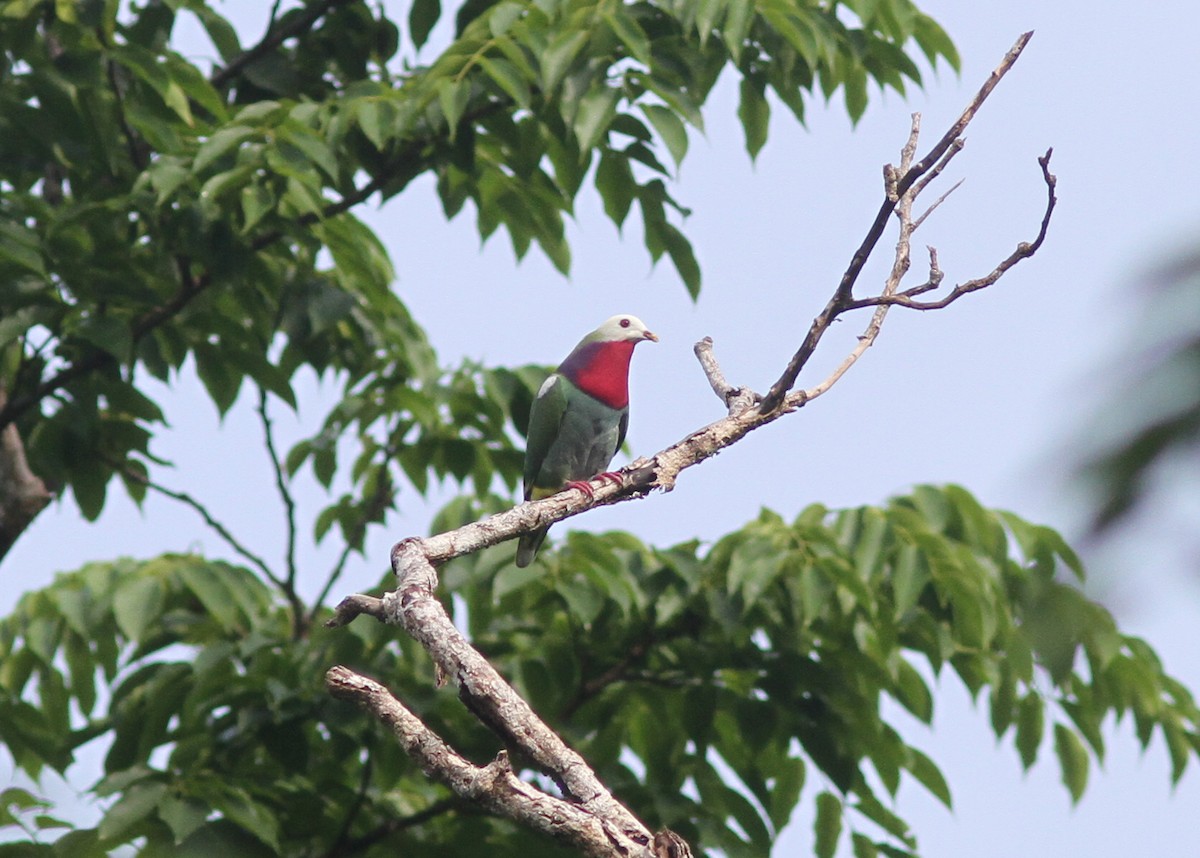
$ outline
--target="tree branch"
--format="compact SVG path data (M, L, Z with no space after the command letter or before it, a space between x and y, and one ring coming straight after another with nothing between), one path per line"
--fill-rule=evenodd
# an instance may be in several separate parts
M1028 32L1020 36L957 120L925 157L905 171L896 180L894 187L889 187L884 200L862 243L855 252L832 298L810 328L808 335L779 378L767 393L759 407L762 412L770 412L780 407L788 393L795 384L800 372L815 350L820 338L840 313L845 311L853 298L853 287L864 265L877 244L898 201L923 175L941 163L944 155L951 157L961 146L955 147L955 143L995 87L1016 61L1034 33Z
M266 389L260 388L257 410L263 430L264 442L274 475L277 489L285 508L287 537L286 556L286 572L283 582L289 592L294 593L298 570L296 560L297 529L296 524L296 504L290 490L281 459L278 455L274 441L273 425L268 412ZM295 632L301 633L304 623L304 614L294 616Z
M1046 236L1052 214L1057 202L1056 191L1056 176L1048 171L1053 149L1049 148L1045 154L1037 159L1042 172L1047 191L1047 201L1038 234L1032 242L1020 242L1014 251L985 276L967 281L955 286L949 294L936 301L914 301L915 296L931 290L924 285L895 294L888 294L851 301L846 309L856 309L869 306L896 305L919 310L933 310L942 309L965 295L994 284L1007 271L1022 260L1031 257L1041 246Z
M300 36L309 31L319 19L338 6L345 5L353 0L319 0L306 8L301 14L297 15L287 27L276 28L273 11L267 30L263 37L256 45L240 54L223 67L215 71L210 78L210 83L216 88L222 87L247 67L278 47L287 39Z
M52 500L53 496L44 483L29 467L23 442L16 426L10 424L0 429L0 558L4 557L31 522ZM7 392L0 379L0 409L7 402Z
M326 685L333 697L356 703L391 728L402 747L429 776L447 784L458 796L480 805L489 811L571 845L585 855L603 858L616 854L653 858L653 835L604 791L588 795L578 802L552 796L517 777L504 750L485 767L477 767L461 756L381 685L343 667L334 667L326 673ZM587 768L579 758L577 764L567 766L568 773ZM575 787L592 788L582 778L572 777ZM571 753L559 742L560 748L546 751Z
M911 237L927 216L945 200L946 193L915 221L912 212L915 200L962 149L961 133L992 89L1012 65L1032 34L1023 34L954 125L922 160L914 163L921 120L916 113L897 170L889 165L884 171L885 201L833 294L779 380L765 398L727 382L713 354L711 337L697 343L694 350L711 387L728 410L727 416L697 430L649 459L640 459L618 472L620 480L593 480L590 495L570 489L435 536L403 539L392 548L391 559L398 586L380 599L353 595L338 605L327 626L345 625L362 612L403 627L431 655L440 676L455 679L465 705L483 722L560 782L571 807L587 811L586 819L571 818L584 831L598 818L606 832L617 831L644 846L647 829L611 796L586 764L545 724L458 631L436 597L437 565L578 514L589 508L645 496L654 488L671 491L679 474L734 443L753 430L799 408L831 388L877 338L889 307L939 287L943 279L935 250L929 247L929 275L925 283L901 292L901 283L909 270ZM854 348L829 376L811 389L790 392L795 380L833 321L848 310L872 305L876 309ZM853 285L893 213L899 221L899 235L891 269L880 295L855 301ZM1045 236L1053 206L1054 177L1048 173L1049 153L1040 160L1051 197L1036 241L1022 245L987 276L958 286L946 299L919 308L933 309L996 282L1008 269L1037 250ZM664 831L653 842L655 855L689 855L687 843ZM431 774L445 781L456 776L454 764ZM515 819L524 797L499 812ZM626 854L614 844L592 855ZM593 843L578 831L572 836Z
M114 462L109 462L124 478L137 482L158 493L181 503L195 511L214 532L238 555L261 572L269 580L283 590L284 581L274 574L265 560L240 542L208 509L206 505L189 494L171 489L138 472Z

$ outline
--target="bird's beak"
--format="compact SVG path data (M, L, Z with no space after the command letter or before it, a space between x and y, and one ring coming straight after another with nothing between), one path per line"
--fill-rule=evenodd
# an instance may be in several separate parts
M643 334L643 338L651 341L658 342L660 338L655 334L647 329Z

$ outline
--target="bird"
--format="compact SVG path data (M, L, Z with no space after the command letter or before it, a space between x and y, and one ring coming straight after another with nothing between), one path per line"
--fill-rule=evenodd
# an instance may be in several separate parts
M595 478L620 480L616 474L605 471L625 438L628 422L628 372L633 351L638 342L660 340L639 318L625 313L613 316L583 338L540 388L530 410L523 478L525 501L540 499L572 487L592 496L588 481ZM547 534L548 526L519 537L516 566L525 567L531 563Z

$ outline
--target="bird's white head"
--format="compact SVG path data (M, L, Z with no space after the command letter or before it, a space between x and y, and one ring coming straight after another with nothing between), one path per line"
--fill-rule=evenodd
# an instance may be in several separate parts
M643 340L658 341L659 337L648 329L642 321L635 316L627 314L620 314L611 317L585 339L592 342L617 342L626 341L639 342Z

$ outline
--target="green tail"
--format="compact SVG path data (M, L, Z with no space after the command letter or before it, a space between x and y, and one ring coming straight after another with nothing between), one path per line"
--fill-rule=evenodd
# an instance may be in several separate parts
M518 546L515 563L519 567L526 567L532 562L545 539L549 528L545 528L526 534L519 536Z

